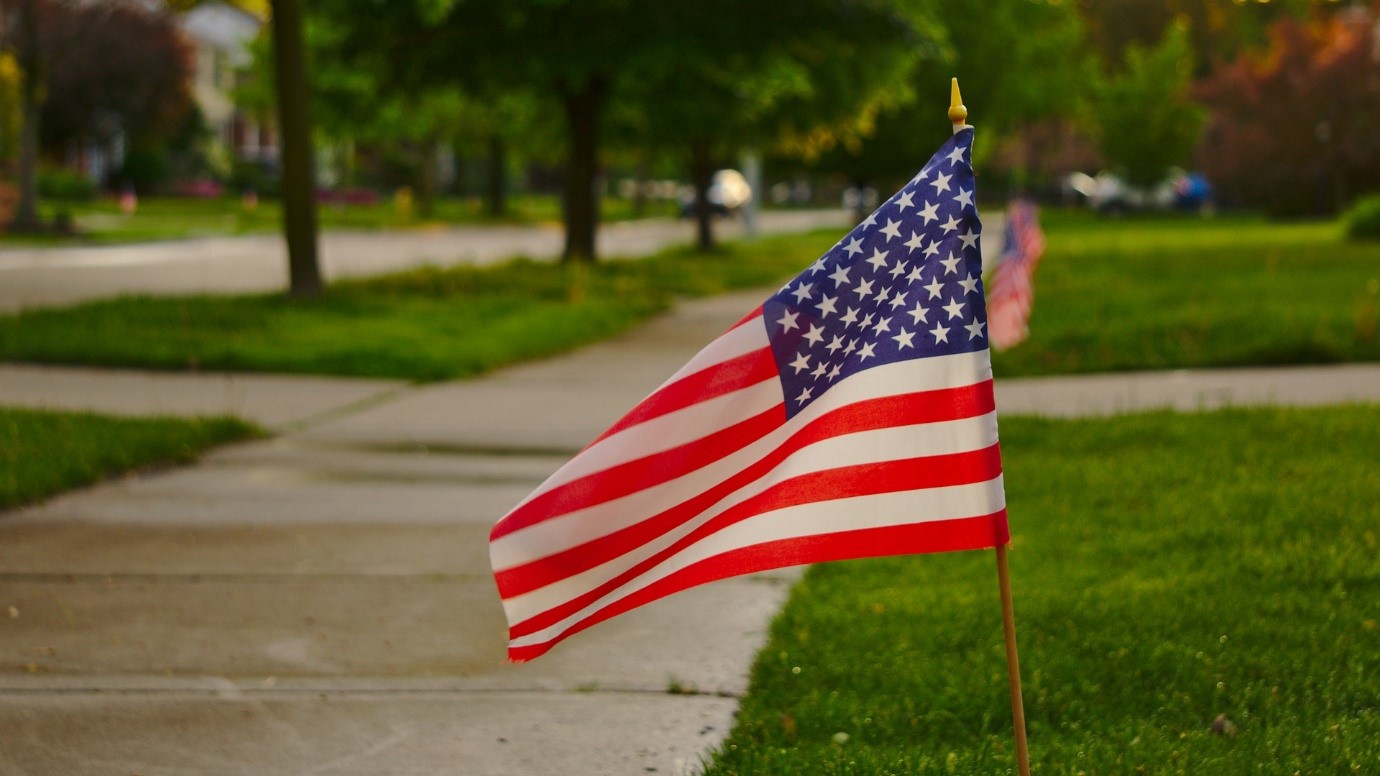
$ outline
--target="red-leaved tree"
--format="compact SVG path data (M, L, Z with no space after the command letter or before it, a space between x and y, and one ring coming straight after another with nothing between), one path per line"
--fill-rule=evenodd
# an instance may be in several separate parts
M1376 40L1376 13L1352 8L1318 21L1281 20L1271 27L1269 47L1219 67L1195 92L1212 112L1200 153L1202 166L1228 201L1263 208L1272 215L1333 214L1362 192L1380 190L1380 48Z

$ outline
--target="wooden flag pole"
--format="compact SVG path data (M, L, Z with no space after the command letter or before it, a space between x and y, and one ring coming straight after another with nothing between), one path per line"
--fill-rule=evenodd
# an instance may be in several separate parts
M1030 772L1016 636L1006 545L995 546L1005 638L1005 643L1019 776L1030 776ZM966 127L968 112L962 101L957 78L952 78L951 83L951 104L947 112L955 133Z
M1030 772L1016 636L1006 545L1000 545L995 548L1005 639L1005 643L1018 765L1019 776L1029 776Z

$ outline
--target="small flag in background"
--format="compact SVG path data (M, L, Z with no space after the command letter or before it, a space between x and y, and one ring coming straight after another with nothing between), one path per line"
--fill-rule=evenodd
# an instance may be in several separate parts
M1033 274L1046 246L1038 221L1038 212L1034 204L1026 200L1014 200L1007 210L1004 248L998 263L991 273L988 300L989 325L992 347L1001 350L1015 346L1028 337L1028 321L1033 305Z
M966 127L954 134L912 181L791 282L715 341L500 520L491 532L491 561L510 627L509 659L530 660L573 633L666 595L709 581L784 566L851 558L993 547L1008 541L981 276L980 233L970 158L973 131Z

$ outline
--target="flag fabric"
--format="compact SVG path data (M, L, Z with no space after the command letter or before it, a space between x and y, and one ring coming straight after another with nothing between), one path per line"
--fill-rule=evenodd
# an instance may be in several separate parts
M1009 540L985 318L979 235L971 162L972 129L955 133L915 178L803 272L706 348L500 520L491 532L491 560L510 628L509 659L519 662L534 658L575 632L656 599L704 582L784 566L852 558L994 547Z
M1008 207L1003 250L999 262L992 270L988 292L988 315L991 344L996 349L1006 349L1021 343L1028 335L1028 321L1033 305L1033 276L1046 244L1038 222L1038 211L1032 202L1017 199Z

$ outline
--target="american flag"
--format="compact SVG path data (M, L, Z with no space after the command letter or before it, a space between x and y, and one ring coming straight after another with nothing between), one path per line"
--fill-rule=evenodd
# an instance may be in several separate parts
M1037 208L1026 200L1016 200L1008 207L1004 248L997 266L992 270L988 303L988 311L992 346L1000 350L1016 346L1028 336L1028 321L1033 305L1033 274L1045 247L1044 236L1039 226Z
M1008 539L987 336L969 127L947 141L913 180L818 260L704 350L500 520L491 533L491 559L510 627L509 658L521 662L538 656L563 639L608 618L696 584L772 568L848 558L994 547Z

